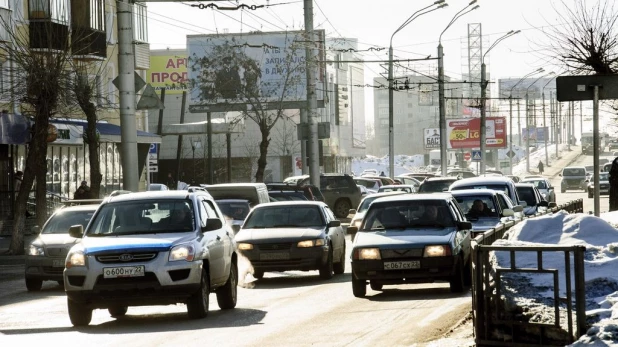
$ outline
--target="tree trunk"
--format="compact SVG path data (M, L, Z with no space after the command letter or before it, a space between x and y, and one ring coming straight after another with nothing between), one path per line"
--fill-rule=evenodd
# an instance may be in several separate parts
M260 153L258 160L258 165L257 170L255 176L256 182L264 182L264 174L265 168L267 164L267 158L269 142L270 142L269 137L269 129L266 124L260 124L260 128L262 139L259 145Z
M92 108L87 114L88 127L86 131L88 140L89 166L90 166L90 198L96 199L100 197L100 188L102 177L100 166L99 147L99 141L96 130L96 123L97 119L96 112L91 102Z

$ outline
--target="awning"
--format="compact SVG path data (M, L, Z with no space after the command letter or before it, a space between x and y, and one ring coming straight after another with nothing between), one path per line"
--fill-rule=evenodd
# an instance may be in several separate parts
M53 144L83 144L83 135L87 128L87 122L82 120L55 120L49 122L58 128L59 135L57 139ZM103 122L97 122L97 132L99 136L99 142L117 143L121 143L121 127L114 124ZM149 144L154 143L161 143L161 136L151 133L139 130L137 130L137 143Z

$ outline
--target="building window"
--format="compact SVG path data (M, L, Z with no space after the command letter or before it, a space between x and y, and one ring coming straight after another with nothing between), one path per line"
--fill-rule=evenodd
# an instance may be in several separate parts
M147 7L143 4L137 3L134 4L133 17L134 39L141 42L148 42L148 38L147 33L148 30L147 25Z
M69 25L69 13L70 9L69 4L69 0L29 0L29 15L30 19L46 19L60 24Z
M105 16L104 5L103 0L90 0L90 28L99 31L105 31Z

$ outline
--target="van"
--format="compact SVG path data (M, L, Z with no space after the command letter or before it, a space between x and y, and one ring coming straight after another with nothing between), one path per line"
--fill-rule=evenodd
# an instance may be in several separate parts
M230 183L226 184L205 185L203 186L207 191L215 200L230 199L241 199L248 200L250 205L252 208L258 204L270 202L267 186L263 183Z
M582 190L585 192L587 191L586 174L586 168L583 166L576 166L572 167L564 167L562 173L558 174L562 177L561 184L561 193L565 193L569 189L575 189Z

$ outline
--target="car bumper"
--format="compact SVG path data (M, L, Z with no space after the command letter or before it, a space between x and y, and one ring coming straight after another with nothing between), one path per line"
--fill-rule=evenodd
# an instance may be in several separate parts
M297 270L306 271L319 269L324 264L328 261L329 247L312 247L310 248L300 248L291 250L279 251L264 251L256 250L242 251L243 255L248 258L255 270L262 271L286 271Z
M600 192L601 195L609 194L609 188L600 188L599 192ZM592 187L588 187L588 191L591 193L594 193L594 188Z
M43 256L27 256L25 263L25 279L31 279L46 280L59 281L63 281L63 274L65 258L55 258Z
M425 258L409 259L420 261L420 268L416 269L400 270L384 270L384 263L391 260L365 260L352 262L352 270L355 277L362 280L369 280L384 284L421 283L432 282L436 280L446 280L453 275L456 269L456 258L452 257L436 257L434 258Z

